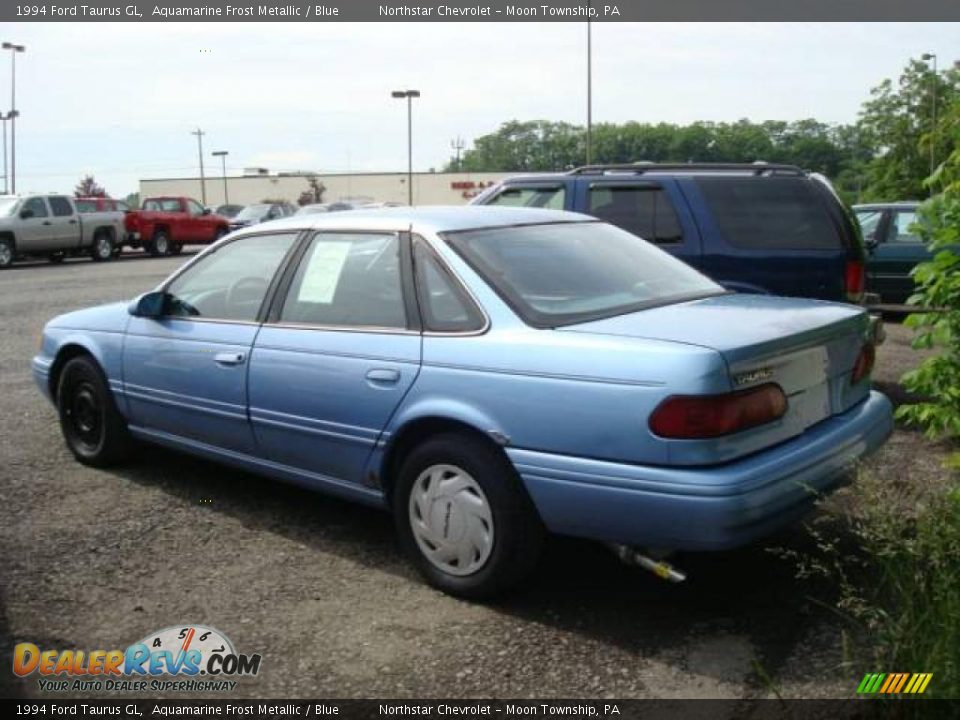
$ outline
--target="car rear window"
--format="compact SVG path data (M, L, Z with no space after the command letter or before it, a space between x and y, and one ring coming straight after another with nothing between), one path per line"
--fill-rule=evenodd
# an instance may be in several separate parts
M840 249L844 247L843 240L823 200L809 179L800 177L741 177L717 176L696 178L695 182L703 195L726 241L734 247L780 249Z
M606 223L596 222L577 222L489 228L444 234L446 241L488 282L525 322L535 327L554 327L632 312L649 307L725 293L721 287L671 255L630 233Z

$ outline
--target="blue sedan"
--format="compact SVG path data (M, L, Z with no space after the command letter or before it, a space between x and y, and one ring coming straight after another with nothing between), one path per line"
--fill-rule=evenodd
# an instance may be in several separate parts
M38 386L56 405L67 446L81 463L102 467L127 458L134 440L151 442L392 511L403 546L430 583L466 598L488 596L520 580L537 561L547 531L604 541L664 572L657 559L674 550L726 550L761 538L799 517L815 495L834 488L857 460L880 445L892 430L891 405L869 387L875 352L869 317L857 306L728 292L690 267L632 234L579 214L545 210L479 206L460 208L393 208L287 218L231 234L184 265L156 289L132 301L68 313L49 321L32 367Z

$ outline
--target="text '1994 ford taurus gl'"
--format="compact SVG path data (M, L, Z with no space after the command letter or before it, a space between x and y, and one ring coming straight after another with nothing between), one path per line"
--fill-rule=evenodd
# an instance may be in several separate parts
M80 462L101 467L128 457L132 440L148 441L392 511L404 548L430 583L458 596L485 597L516 583L532 568L548 532L599 540L666 576L674 571L657 560L672 551L716 551L747 544L795 521L819 494L836 487L857 460L883 443L893 428L890 402L869 388L875 351L869 316L859 307L828 302L731 293L653 245L610 225L576 214L533 209L469 207L374 210L292 217L231 234L194 258L157 288L130 303L101 306L59 316L48 323L33 369L38 386L56 405L67 446Z

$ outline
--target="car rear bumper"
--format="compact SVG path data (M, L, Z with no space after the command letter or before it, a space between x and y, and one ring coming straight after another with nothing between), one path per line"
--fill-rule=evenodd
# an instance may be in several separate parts
M611 542L673 550L723 550L747 544L794 522L810 508L817 495L835 489L858 460L880 446L893 430L892 407L887 397L872 391L866 400L845 413L819 423L800 436L762 452L720 466L687 468L639 466L517 449L506 449L547 527L553 532Z

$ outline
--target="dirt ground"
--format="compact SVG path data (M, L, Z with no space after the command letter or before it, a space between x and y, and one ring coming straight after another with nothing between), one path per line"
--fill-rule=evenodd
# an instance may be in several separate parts
M761 545L730 553L677 557L690 580L675 586L619 564L611 554L592 543L555 539L531 582L518 593L493 605L468 604L426 587L399 554L388 515L166 451L144 448L135 463L104 472L78 465L63 446L54 411L34 387L28 368L44 322L58 312L129 297L154 286L183 260L132 258L102 265L83 261L17 267L0 274L3 341L0 347L0 649L0 696L45 697L34 678L14 680L9 665L13 644L23 641L58 649L120 649L163 627L197 622L223 630L240 652L263 655L261 674L240 683L227 697L684 697L753 698L771 694L764 672L783 697L852 697L859 679L844 672L837 621L815 603L790 567ZM900 483L938 473L942 450L902 428L866 466ZM892 393L899 375L916 361L905 329L893 322L879 357L877 385ZM767 545L796 543L796 533L787 533Z

